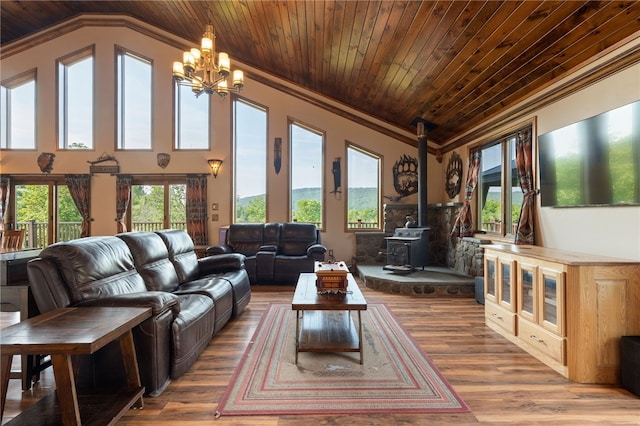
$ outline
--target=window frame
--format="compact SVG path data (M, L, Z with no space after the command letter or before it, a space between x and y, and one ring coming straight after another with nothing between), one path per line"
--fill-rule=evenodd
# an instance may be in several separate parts
M60 150L95 150L95 136L96 88L95 45L91 45L56 60L56 124L57 148ZM91 84L91 142L91 146L84 148L69 147L68 122L68 117L67 113L68 109L67 68L76 64L90 58L92 59ZM61 79L64 79L64 87L61 87ZM64 68L64 75L61 75L61 68Z
M0 112L2 125L1 126L2 135L0 138L0 150L29 151L34 151L38 149L38 89L37 68L34 68L18 75L4 80L0 84L1 88L0 93L2 107ZM11 109L9 106L11 95L11 91L16 88L33 82L34 87L33 110L33 122L34 126L33 133L33 144L31 147L21 148L12 147L11 116Z
M379 232L383 230L382 187L382 179L384 159L383 156L358 144L345 140L345 165L342 174L342 183L343 191L346 195L344 205L345 211L344 232ZM364 228L356 226L351 228L349 225L349 176L349 149L352 149L377 160L378 166L377 186L378 222L378 226L374 228Z
M163 216L163 222L162 229L167 229L171 228L170 223L170 200L169 187L172 185L187 185L187 174L183 175L173 175L169 176L165 175L131 175L132 180L129 195L129 199L130 201L124 219L127 230L133 230L132 222L133 223L132 211L133 203L133 187L146 185L153 186L164 186L164 192L163 203L164 207ZM185 206L185 231L187 226L186 219L186 203Z
M237 203L238 173L238 136L236 130L237 122L236 103L242 103L265 113L265 129L264 152L264 179L265 214L264 223L269 222L269 191L268 178L269 174L268 169L268 161L269 157L268 153L269 143L268 145L269 129L269 108L251 100L234 94L231 103L232 112L231 127L233 168L232 181L232 195L231 218L231 223L245 223L237 221L238 209Z
M12 176L10 183L10 199L8 203L6 215L6 223L12 223L15 229L17 224L16 220L17 214L17 195L16 186L29 185L46 185L49 187L48 200L48 217L47 224L48 230L53 230L53 232L48 232L46 244L49 245L59 241L59 206L60 208L58 187L67 187L64 176L60 175L49 175L45 176L35 175L22 175L20 176ZM29 248L36 248L28 246L29 241L25 238L25 245Z
M206 137L205 135L206 146L189 148L182 147L181 143L182 115L183 117L182 107L183 93L186 94L186 91L191 91L188 87L180 84L174 80L173 87L173 129L174 127L173 136L174 134L173 149L176 151L209 151L211 148L211 125L212 121L211 114L212 110L211 105L211 96L204 94L197 98L193 92L191 95L194 99L200 100L201 99L206 100L207 112L206 110L207 121ZM202 128L201 123L199 128Z
M293 172L295 159L293 155L294 150L293 129L293 125L320 136L321 140L320 155L320 176L319 180L320 186L320 201L321 205L320 214L320 223L315 223L319 231L323 231L326 227L326 219L325 175L325 161L326 139L326 131L313 126L300 120L288 116L289 155L289 175L288 210L288 217L290 221L298 221L293 216L292 196L294 191L293 184Z
M528 125L506 133L487 142L479 145L475 148L482 152L480 169L478 175L478 180L474 195L475 205L474 214L476 222L476 229L480 232L492 237L497 238L511 239L515 238L517 223L512 220L512 213L513 203L512 192L513 188L520 188L519 183L515 186L509 184L514 179L518 180L515 159L515 144L512 151L511 142L515 140L517 144L517 133L524 130L531 125ZM483 187L482 176L482 169L485 156L484 150L491 148L498 145L501 147L501 184L500 211L501 225L499 231L483 230L482 213L483 208L481 191ZM514 167L510 167L512 154L513 155Z
M115 151L153 151L154 147L154 131L153 120L155 108L154 105L154 64L153 60L145 56L119 46L115 46L115 59L114 63L115 69L115 147ZM123 58L128 56L138 60L149 65L150 79L148 91L150 95L149 110L149 147L143 147L129 148L126 146L125 133L125 120L123 116L126 112L124 102L126 85L123 84L125 76L120 74L125 74Z

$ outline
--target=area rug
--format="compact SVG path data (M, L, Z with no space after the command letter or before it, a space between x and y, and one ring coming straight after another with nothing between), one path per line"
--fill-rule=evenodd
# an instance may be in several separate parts
M359 353L323 353L301 352L295 365L295 313L289 304L270 304L265 312L218 406L217 415L363 414L376 413L460 413L471 411L388 308L383 304L371 304L362 312L363 328L364 363L359 365ZM357 315L353 313L355 323L357 328Z

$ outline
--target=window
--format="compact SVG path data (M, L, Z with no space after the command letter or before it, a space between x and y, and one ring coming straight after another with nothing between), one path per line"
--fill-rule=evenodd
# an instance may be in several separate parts
M132 181L130 206L127 211L127 229L134 231L152 231L164 229L181 229L186 231L186 178L178 178L168 179L161 177L143 177L135 176Z
M363 229L380 230L380 208L381 204L380 183L381 157L353 144L347 144L347 204L347 229Z
M291 220L299 222L314 223L319 228L323 229L323 155L324 137L323 133L296 122L289 122L290 138L290 169L291 173L290 214Z
M58 61L58 148L63 149L93 149L93 108L94 74L93 47L69 56Z
M82 230L82 218L62 178L34 178L32 179L15 179L12 185L13 198L9 208L9 217L15 217L15 229L26 229L25 240L25 248L45 247L55 242L64 241L80 238Z
M516 155L516 135L512 134L504 138L484 146L481 151L480 175L478 179L478 195L479 199L478 206L479 228L484 231L505 236L509 234L515 234L522 203L522 192L519 185L515 159Z
M117 149L151 149L152 133L152 65L150 61L126 51L117 49L117 58Z
M0 91L1 103L1 131L0 149L36 149L36 72L34 70L6 81L2 83Z
M180 150L199 149L204 150L209 149L210 115L210 95L196 97L189 86L180 86L177 82L174 84L175 90L175 149Z
M267 139L267 113L266 109L236 97L234 101L234 121L233 125L234 143L234 223L253 222L262 223L266 222L266 195Z

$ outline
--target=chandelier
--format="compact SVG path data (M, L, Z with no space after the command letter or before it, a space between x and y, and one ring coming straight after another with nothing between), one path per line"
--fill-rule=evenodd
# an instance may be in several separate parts
M233 71L232 88L227 85L227 78L230 74L230 62L229 55L223 51L218 54L218 64L215 63L215 36L212 24L207 24L201 43L201 49L193 48L189 51L184 52L182 62L177 61L173 62L173 78L179 85L190 86L197 97L204 93L210 95L215 93L223 99L231 92L239 92L244 86L244 76L242 71L238 70Z

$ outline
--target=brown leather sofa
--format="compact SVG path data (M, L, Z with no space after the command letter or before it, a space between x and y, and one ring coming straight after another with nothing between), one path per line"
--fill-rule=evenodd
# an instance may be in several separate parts
M39 311L46 312L59 307L112 306L142 306L152 308L152 317L133 330L141 380L147 395L158 396L172 379L176 379L188 371L215 334L219 332L229 320L241 314L250 301L251 290L242 254L233 254L197 259L192 240L186 232L178 230L165 230L154 232L133 232L111 236L91 237L53 244L42 251L39 257L29 262L27 269L31 289ZM121 361L117 347L110 345L92 356L80 357L74 360L80 387L115 385L125 379L116 375L123 369L113 367Z
M301 272L314 272L314 261L323 261L327 248L321 244L320 232L314 224L290 222L291 223L242 223L230 225L226 233L225 243L207 248L207 255L211 256L234 253L239 253L245 255L245 265L252 285L261 284L295 285Z

